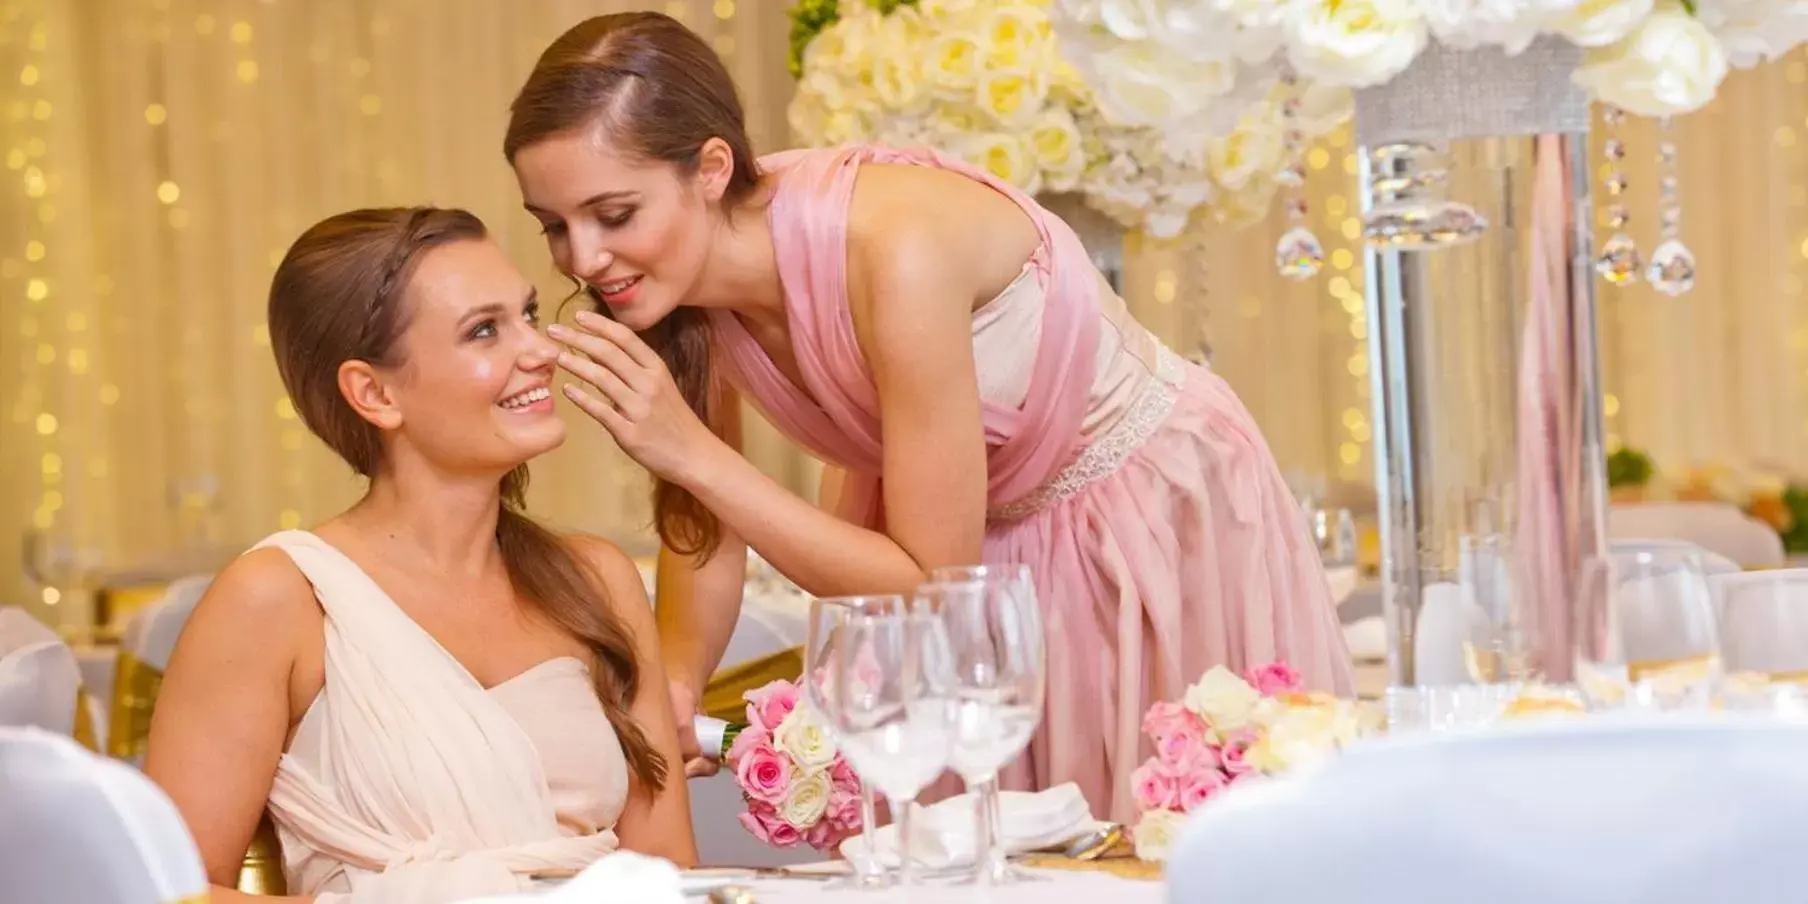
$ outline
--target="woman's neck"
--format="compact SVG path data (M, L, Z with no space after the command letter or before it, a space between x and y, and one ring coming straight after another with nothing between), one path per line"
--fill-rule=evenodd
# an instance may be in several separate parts
M754 195L718 227L709 244L709 251L689 304L696 307L727 310L755 323L783 327L786 322L786 305L767 213L775 185L774 176L762 176Z
M421 467L397 467L373 480L368 494L342 517L364 535L377 553L414 562L447 575L488 573L501 558L495 542L501 506L500 479L478 477L456 478Z

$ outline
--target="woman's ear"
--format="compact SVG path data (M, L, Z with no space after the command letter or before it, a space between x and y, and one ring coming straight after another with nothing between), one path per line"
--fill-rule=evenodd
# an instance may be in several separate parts
M384 374L368 362L354 359L343 362L338 370L337 379L339 390L350 406L359 416L380 429L391 430L399 428L403 422L402 413L391 394Z
M721 201L734 175L736 164L732 150L726 142L717 137L710 137L700 149L697 178L706 198L713 203Z

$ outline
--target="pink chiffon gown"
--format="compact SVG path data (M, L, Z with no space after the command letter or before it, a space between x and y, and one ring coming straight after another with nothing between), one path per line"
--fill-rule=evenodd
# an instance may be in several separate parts
M853 333L845 277L847 221L856 171L863 163L931 165L983 182L1014 200L1035 222L1043 242L1013 284L975 313L973 333L988 454L987 562L1028 564L1034 576L1048 636L1046 716L1027 754L1001 777L1006 787L1035 788L1077 782L1097 816L1126 821L1134 814L1129 775L1149 752L1138 729L1149 705L1174 698L1214 664L1238 670L1276 660L1292 663L1311 688L1351 694L1351 665L1326 578L1303 515L1250 415L1220 377L1179 357L1132 319L1068 226L1009 184L933 152L852 146L784 152L761 159L763 170L780 175L769 214L802 386L791 383L730 311L711 312L717 355L729 381L786 435L847 474L838 515L883 530L879 410L875 384Z

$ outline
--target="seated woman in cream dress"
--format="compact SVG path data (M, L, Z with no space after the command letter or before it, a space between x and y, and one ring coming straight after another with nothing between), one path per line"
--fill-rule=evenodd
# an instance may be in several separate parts
M558 349L540 333L534 292L472 214L419 208L357 211L326 219L299 238L275 273L268 326L282 380L307 426L371 482L362 501L311 531L286 531L270 536L223 571L198 606L175 649L152 724L146 770L173 798L196 837L219 903L245 899L229 889L264 810L277 826L292 901L421 904L530 889L535 878L573 874L619 847L690 864L696 857L671 708L650 607L635 566L619 549L594 538L556 535L521 513L527 461L560 445L566 433L549 396Z

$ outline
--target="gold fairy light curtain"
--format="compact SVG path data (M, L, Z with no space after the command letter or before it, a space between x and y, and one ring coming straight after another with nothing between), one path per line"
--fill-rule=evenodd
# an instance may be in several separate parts
M272 530L315 522L354 500L359 483L301 427L276 378L262 316L269 275L287 243L318 217L361 205L433 203L475 210L544 294L565 294L498 150L509 99L543 46L585 16L621 9L661 8L710 37L737 77L759 148L786 146L786 3L774 0L674 0L664 3L540 0L0 0L0 152L5 162L0 219L0 604L28 602L56 621L84 618L23 578L20 538L31 533L33 567L65 572L144 561L184 548L243 545ZM1808 90L1800 51L1783 62L1732 78L1713 108L1680 124L1686 234L1702 265L1695 293L1673 301L1640 288L1604 291L1603 342L1613 431L1664 459L1770 460L1808 471L1808 184ZM1303 483L1372 483L1366 341L1353 144L1343 129L1307 155L1309 215L1328 252L1324 274L1304 284L1280 279L1271 260L1283 217L1170 248L1131 239L1126 286L1137 314L1183 351L1208 342L1216 365L1252 408L1283 466ZM598 429L574 415L571 442L536 465L532 506L550 520L647 547L646 479ZM770 474L807 493L814 489L815 466L766 428L752 427L752 455ZM1631 165L1633 192L1652 190L1653 176Z

